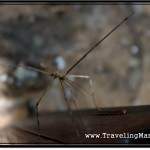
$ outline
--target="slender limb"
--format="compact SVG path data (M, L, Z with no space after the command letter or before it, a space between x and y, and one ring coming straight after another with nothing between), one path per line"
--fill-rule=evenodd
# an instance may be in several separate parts
M39 137L46 139L44 140L49 140L59 143L63 144L63 142L56 139L50 137L46 135L37 133L37 132L27 129L24 128L17 125L14 125L12 126L18 130L20 130L26 133L27 133L37 136L41 136Z
M76 131L77 137L80 138L80 134L76 123L73 117L72 111L69 104L65 93L63 84L61 79L60 78L60 82L62 90L66 104L69 111L69 115L72 121Z
M83 78L88 79L91 87L92 96L94 104L97 110L98 110L98 107L97 107L94 93L93 84L92 80L89 76L81 75L67 75L67 77L81 78Z
M68 87L69 85L69 89L70 88L72 93L73 93L72 89L72 85L73 87L75 85L77 86L77 87L78 89L78 85L77 85L76 84L77 83L72 82L74 81L69 80L65 79L67 80L63 80L67 85ZM77 100L73 94L73 101L78 112L78 116L80 120L82 120L83 123L84 121L82 117L81 112L82 111L79 111L78 107L76 102ZM84 128L86 128L85 125ZM70 85L71 83L71 87ZM81 88L81 87L80 86L80 88ZM82 88L82 90L83 90L83 89Z
M40 135L39 130L40 125L39 118L39 114L38 109L39 103L40 103L42 99L49 87L49 84L44 90L42 94L36 104L36 116L38 127L38 134L39 132L38 141L39 142Z
M39 119L38 107L42 99L47 91L49 87L49 84L44 90L42 94L36 104L36 112L37 120L38 128L40 126Z
M42 73L46 75L50 75L48 74L50 73L45 71L34 67L22 65L18 64L19 65L9 64L11 65L0 64L0 66L9 67L21 67L25 69L36 71Z
M68 82L70 84L74 87L75 87L79 90L86 95L92 96L91 95L90 93L89 95L89 92L81 87L80 85L66 78L65 79L64 81Z
M101 39L90 49L76 62L73 66L69 69L68 70L64 76L65 78L69 72L77 65L92 51L102 42L112 33L122 24L130 18L134 13L133 11L130 15L125 18L115 27L107 34Z
M66 80L64 80L64 84L65 82L66 84L70 89L73 96L73 102L75 106L76 110L78 110L78 107L76 102L77 100L74 95L73 92L73 91L70 85L72 83L70 83Z
M88 93L90 92L85 91L82 87L81 89L81 86L80 86L76 83L70 80L67 79L67 78L63 81L71 88L71 92L72 90L72 88L70 87L73 87L77 88L80 92L86 96L87 95L91 96L92 95ZM74 95L73 97L73 101L76 106L77 110L78 109L76 101L78 101L75 97ZM73 93L74 92L72 92L72 93ZM71 86L70 86L70 85L71 85Z

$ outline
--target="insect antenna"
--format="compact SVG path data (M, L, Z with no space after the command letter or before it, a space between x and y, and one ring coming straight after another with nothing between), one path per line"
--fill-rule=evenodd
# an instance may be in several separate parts
M101 39L90 49L73 65L70 69L67 69L69 70L65 73L64 77L76 66L91 52L92 51L102 42L112 33L120 26L130 18L134 13L133 11L129 16L126 17L115 27L107 34Z

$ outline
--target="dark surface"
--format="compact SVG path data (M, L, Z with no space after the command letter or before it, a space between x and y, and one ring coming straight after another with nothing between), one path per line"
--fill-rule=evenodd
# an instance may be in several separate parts
M36 118L32 118L16 124L0 132L1 139L5 136L8 140L0 140L4 143L28 143L37 144L41 143L52 144L80 144L78 143L87 144L132 144L149 143L149 139L134 139L124 138L126 139L116 138L85 138L85 134L99 134L103 133L114 134L121 133L119 134L128 133L149 133L150 124L150 120L147 118L150 118L150 106L137 106L135 107L123 107L102 109L101 111L91 110L87 110L79 112L73 112L80 134L80 138L77 137L75 128L74 128L73 124L70 119L68 113L53 113L45 115L40 115L40 130L41 136L38 140L38 134L36 134L38 130L37 124L36 122ZM122 110L126 110L126 114L121 114ZM116 113L110 114L111 111ZM27 129L30 132L26 132ZM115 112L119 112L118 114Z

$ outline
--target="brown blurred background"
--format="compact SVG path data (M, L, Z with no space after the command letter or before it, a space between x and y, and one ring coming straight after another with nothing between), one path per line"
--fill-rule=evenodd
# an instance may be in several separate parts
M50 87L40 103L39 109L40 113L52 111L67 110L61 88L58 82L41 74L18 67L9 67L6 65L15 64L22 64L41 68L40 64L42 63L49 68L53 68L65 72L70 67L90 48L101 38L133 11L136 13L112 34L77 66L69 74L86 75L91 77L93 81L93 85L97 107L105 107L124 106L149 104L150 102L149 98L150 84L149 74L150 74L149 60L150 56L149 50L150 28L150 6L146 5L0 5L0 64L4 64L7 66L0 66L0 107L5 109L9 105L13 105L13 103L24 102L29 101L32 110L36 102L39 98L43 89L50 83ZM72 93L76 99L79 108L83 109L92 108L94 107L92 98L88 95L91 95L91 91L89 81L84 79L75 80L75 82L79 84L81 88L87 90L88 94L83 95L81 91L77 88L73 88L73 93L71 91L71 87L66 88L71 106L74 110Z

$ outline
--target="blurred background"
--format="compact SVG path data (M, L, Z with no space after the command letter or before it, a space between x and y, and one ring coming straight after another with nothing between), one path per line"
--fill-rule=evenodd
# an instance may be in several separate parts
M146 5L79 5L0 5L0 108L7 109L12 109L17 110L17 107L20 107L23 113L18 114L24 117L26 113L21 106L25 104L29 107L30 112L34 111L34 106L39 99L42 91L49 83L50 87L39 105L39 112L42 113L53 111L58 111L67 110L61 88L58 81L44 75L31 70L27 70L20 67L13 67L9 65L23 65L36 67L40 69L46 66L46 70L51 71L51 69L58 70L64 73L101 38L104 36L134 10L135 13L129 20L122 25L79 64L68 74L89 76L92 78L95 97L97 107L107 107L139 105L148 105L150 102L149 98L150 84L150 66L150 54L149 49L150 45L149 41L150 37L150 6ZM65 91L72 109L76 109L73 99L75 100L79 109L95 108L91 94L91 88L88 80L84 79L72 79L72 81L78 83L78 87L65 86ZM82 89L88 91L84 94Z

